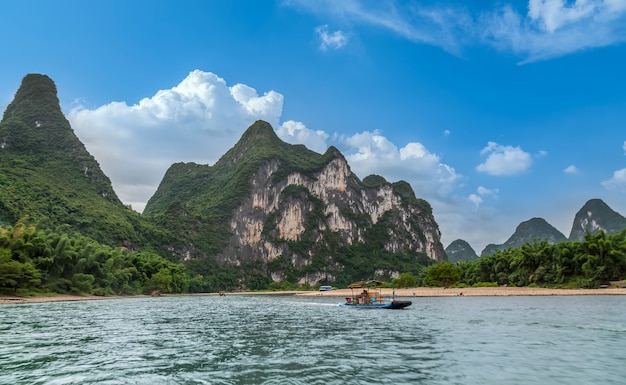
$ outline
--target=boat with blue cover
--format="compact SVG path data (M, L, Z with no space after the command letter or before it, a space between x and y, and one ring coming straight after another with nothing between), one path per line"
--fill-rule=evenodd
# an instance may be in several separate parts
M348 286L352 290L352 294L350 297L346 297L346 303L339 305L353 308L372 309L402 309L411 305L412 301L400 300L396 300L394 296L387 302L381 294L381 289L383 282L376 280L367 280L354 283ZM357 290L357 294L355 294L355 290Z

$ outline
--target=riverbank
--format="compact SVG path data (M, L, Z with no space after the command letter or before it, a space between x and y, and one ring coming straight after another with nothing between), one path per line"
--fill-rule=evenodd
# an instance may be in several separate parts
M577 289L558 289L544 288L522 287L479 287L457 288L442 288L418 287L417 288L395 289L395 297L433 297L456 296L559 296L582 295L626 295L626 288ZM342 297L351 296L352 289L339 289L337 290L322 292L301 292L297 295L308 296L333 296ZM392 288L382 289L383 296L391 296L394 291Z
M480 296L561 296L584 295L626 295L626 288L575 289L559 289L519 287L480 287L458 288L436 288L418 287L412 288L394 289L396 297L425 297ZM36 296L14 296L0 295L0 304L18 304L74 301L99 300L129 298L148 298L151 296L88 296L66 295ZM290 291L286 292L278 291L232 292L225 292L224 296L237 295L282 295L346 297L352 294L352 289L339 289L330 291ZM383 296L391 296L394 292L392 288L382 289ZM190 295L218 295L218 293L203 293L199 294L184 294L179 296Z

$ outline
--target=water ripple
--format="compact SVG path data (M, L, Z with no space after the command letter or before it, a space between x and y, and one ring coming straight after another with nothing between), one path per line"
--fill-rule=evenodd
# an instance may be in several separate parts
M337 299L264 296L193 296L0 306L0 384L358 384L381 383L408 384L523 384L532 383L569 384L621 384L626 373L625 298L562 297L530 298L435 298L413 299L414 305L402 311L366 311L337 307Z

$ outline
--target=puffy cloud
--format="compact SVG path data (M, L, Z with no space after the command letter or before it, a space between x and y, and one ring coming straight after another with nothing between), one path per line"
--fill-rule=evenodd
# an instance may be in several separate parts
M383 29L413 42L437 46L454 54L460 55L465 47L483 45L522 56L522 63L548 59L587 49L612 45L626 41L624 24L626 20L626 0L528 0L525 13L512 2L503 2L491 7L473 12L468 7L436 3L430 4L414 1L366 2L357 0L323 1L290 0L286 3L308 11L333 17L339 22L348 22L352 25L363 25Z
M496 197L499 191L498 189L489 189L482 186L478 186L476 193L473 193L468 196L468 200L473 204L476 209L483 203L483 197Z
M310 149L320 153L325 152L328 147L327 142L329 136L326 132L319 130L312 130L306 127L303 123L290 120L285 122L276 130L279 137L286 142L293 144L305 144Z
M339 49L346 45L348 41L347 36L341 31L335 31L331 33L329 32L328 25L323 25L315 28L315 31L318 36L320 40L320 49L324 51L328 49Z
M470 194L468 198L474 205L475 207L479 207L482 204L483 200L479 195L475 194Z
M578 170L575 165L571 165L569 166L563 170L564 173L569 174L577 174L578 172Z
M192 72L178 85L169 89L161 90L151 97L142 99L138 104L128 105L124 102L113 102L95 109L90 109L80 106L69 111L68 118L77 135L100 164L103 170L111 179L116 192L122 201L142 212L147 201L154 192L168 167L175 162L191 161L203 164L213 163L238 140L242 132L257 119L264 119L276 127L282 111L283 96L271 90L260 97L253 88L240 84L229 87L223 79L212 73L197 70Z
M626 192L626 168L614 171L612 178L601 182L602 186L609 190L614 190L622 192Z
M624 141L623 147L622 147L624 151L625 156L626 154L626 141Z
M478 194L482 196L495 196L499 193L499 189L489 189L482 186L479 186L477 189Z
M518 174L529 168L532 162L530 154L524 151L519 147L507 146L503 146L493 142L489 142L487 146L481 151L481 155L488 155L487 160L476 167L477 171L496 176L506 176Z
M399 149L378 131L372 132L365 131L346 138L342 138L342 146L341 151L345 154L352 170L361 178L371 174L378 174L391 181L405 180L411 184L417 196L431 201L442 199L451 191L462 177L450 166L441 162L440 157L430 152L420 143L412 142Z

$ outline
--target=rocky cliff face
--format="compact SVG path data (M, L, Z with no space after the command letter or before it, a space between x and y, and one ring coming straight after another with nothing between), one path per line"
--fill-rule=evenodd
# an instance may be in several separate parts
M336 158L331 161L316 175L306 176L299 172L290 173L284 180L275 183L272 177L279 167L280 162L276 160L269 161L260 168L251 181L253 187L249 195L233 214L229 226L232 233L228 247L219 255L219 259L232 261L235 256L244 260L271 260L280 255L289 254L289 242L298 242L308 239L318 242L326 242L323 235L327 232L336 234L346 246L365 242L364 233L387 213L393 216L397 227L389 229L383 246L385 251L392 253L415 251L426 254L432 260L442 260L442 250L438 227L428 212L424 212L416 205L403 205L401 197L393 191L391 184L385 184L375 188L359 187L344 157L338 154ZM315 248L310 248L302 257L307 259L313 256Z
M302 146L293 146L279 140L268 123L258 122L249 128L237 145L223 156L213 167L206 166L204 180L213 179L211 185L205 185L204 191L210 191L215 183L233 183L240 186L221 199L235 204L224 214L227 236L223 247L214 255L218 262L239 266L255 264L266 270L276 282L287 278L288 271L301 282L315 283L320 280L334 281L346 269L346 262L337 254L354 255L357 249L363 253L355 257L367 260L369 254L384 255L406 254L413 255L415 260L421 255L433 260L443 260L445 256L440 240L440 233L428 203L415 197L407 184L392 184L383 180L375 186L366 186L352 173L346 160L338 150L332 147L323 155L311 152ZM145 212L152 216L162 212L172 198L167 190L180 191L184 170L166 174L167 188L160 188L148 204ZM196 213L207 212L203 207L215 207L214 198L201 192L190 197L185 205L187 211ZM391 263L381 266L371 263L368 267L370 276L393 276L403 272ZM184 250L193 250L194 237L186 237ZM203 255L198 249L189 256L193 258ZM200 221L214 221L209 217L203 217ZM244 178L241 183L234 181L238 178ZM220 175L228 177L222 182Z

